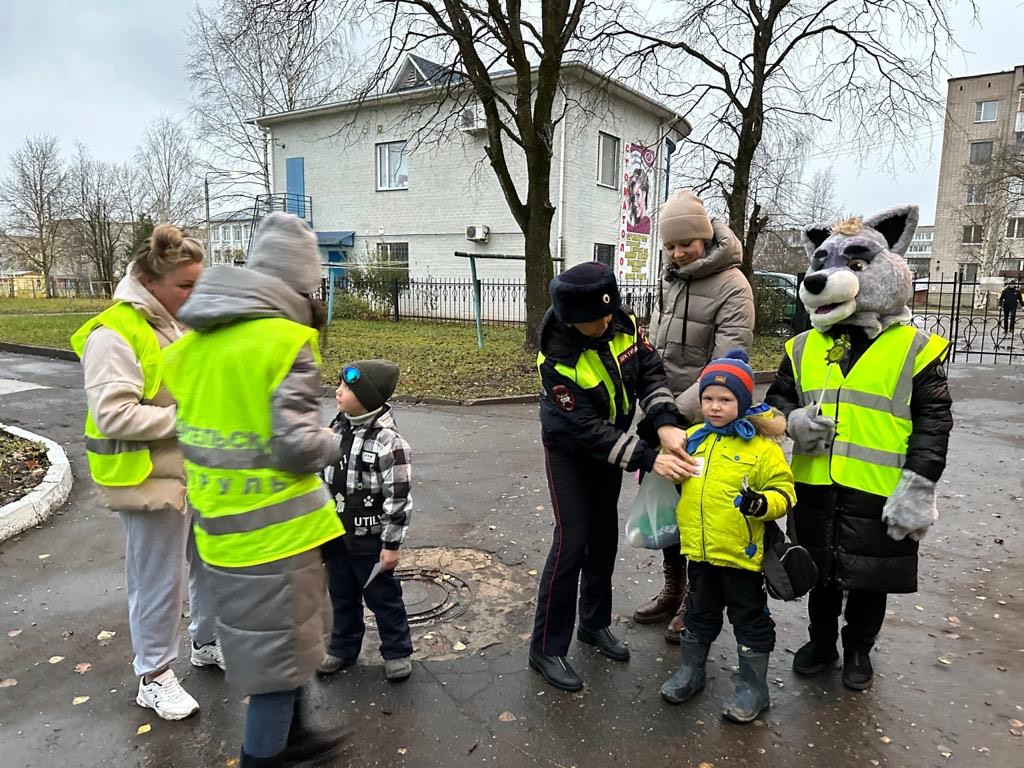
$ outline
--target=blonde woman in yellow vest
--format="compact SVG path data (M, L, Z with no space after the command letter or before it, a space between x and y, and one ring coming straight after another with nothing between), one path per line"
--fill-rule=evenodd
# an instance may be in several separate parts
M320 423L321 380L317 329L323 322L322 307L310 300L322 277L316 237L305 222L292 214L274 213L261 220L253 237L246 268L218 266L208 270L180 314L194 331L165 351L165 379L178 404L178 436L184 454L190 505L194 508L196 545L205 563L204 584L213 594L228 683L249 698L240 767L289 765L326 756L340 744L340 731L313 731L303 719L300 703L303 691L324 656L323 640L330 626L324 603L327 589L319 546L345 532L330 494L316 473L341 459L341 437Z
M191 662L197 666L223 666L209 603L197 586L197 560L191 533L191 514L186 506L183 461L175 435L175 403L164 386L161 349L179 338L185 329L174 319L201 274L204 255L201 245L171 224L160 224L143 244L114 293L114 305L85 323L72 337L72 346L81 359L87 400L86 449L90 471L105 505L119 512L126 533L125 564L134 670L140 678L136 702L170 721L187 717L199 708L195 700L183 689L171 668L180 648L181 606L187 583L191 610ZM185 561L189 563L189 577L186 583Z
M794 656L793 671L810 675L831 667L838 660L839 618L843 614L843 684L858 691L872 686L873 670L869 655L884 620L888 594L917 592L918 544L937 519L936 485L944 470L952 416L945 364L949 341L910 325L911 273L904 258L918 221L918 208L905 205L863 220L858 218L807 228L803 234L810 263L799 293L814 328L788 341L786 355L765 400L789 416L787 430L794 443L792 465L798 499L791 518L798 540L814 557L819 567L819 583L808 596L809 640Z

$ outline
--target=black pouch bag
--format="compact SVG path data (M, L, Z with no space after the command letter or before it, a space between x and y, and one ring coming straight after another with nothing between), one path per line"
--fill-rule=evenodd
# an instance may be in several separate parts
M810 554L802 546L787 541L784 533L775 521L765 522L764 533L764 552L762 566L767 591L771 597L788 602L805 595L817 584L818 570Z

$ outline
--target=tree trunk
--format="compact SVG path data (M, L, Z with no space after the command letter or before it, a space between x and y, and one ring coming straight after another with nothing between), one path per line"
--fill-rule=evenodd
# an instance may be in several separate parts
M529 222L524 232L525 250L525 269L527 316L524 346L530 350L537 350L539 341L538 334L541 321L550 304L548 286L553 276L550 243L552 215L553 209L549 206L535 210L531 207Z

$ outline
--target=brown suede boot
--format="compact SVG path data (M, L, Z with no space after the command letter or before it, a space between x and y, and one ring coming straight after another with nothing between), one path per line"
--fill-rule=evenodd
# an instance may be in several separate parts
M638 624L651 624L660 623L674 615L682 603L686 577L684 568L675 567L663 562L664 586L656 597L638 607L633 614L633 620Z
M664 636L667 642L679 645L681 633L685 630L686 596L685 571L684 578L683 598L678 609L670 622L665 629Z

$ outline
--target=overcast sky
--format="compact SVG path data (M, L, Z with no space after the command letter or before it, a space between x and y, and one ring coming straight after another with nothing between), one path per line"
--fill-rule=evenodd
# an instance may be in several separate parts
M32 0L5 4L0 36L3 64L0 68L0 175L6 173L8 157L28 135L51 133L59 138L67 155L78 140L87 145L98 160L123 161L132 155L146 123L162 112L184 114L190 97L184 67L186 52L185 29L194 0ZM836 170L838 203L848 211L869 214L886 206L913 201L922 207L922 224L933 221L942 126L921 124L919 151L906 159L912 168L900 168L895 174L879 169L874 157L863 158L863 170L854 157L837 157L824 147L815 163L832 165ZM953 12L958 39L966 52L947 63L952 76L1007 70L1024 63L1021 33L1024 28L1023 0L979 0L981 18L973 24L964 3Z

